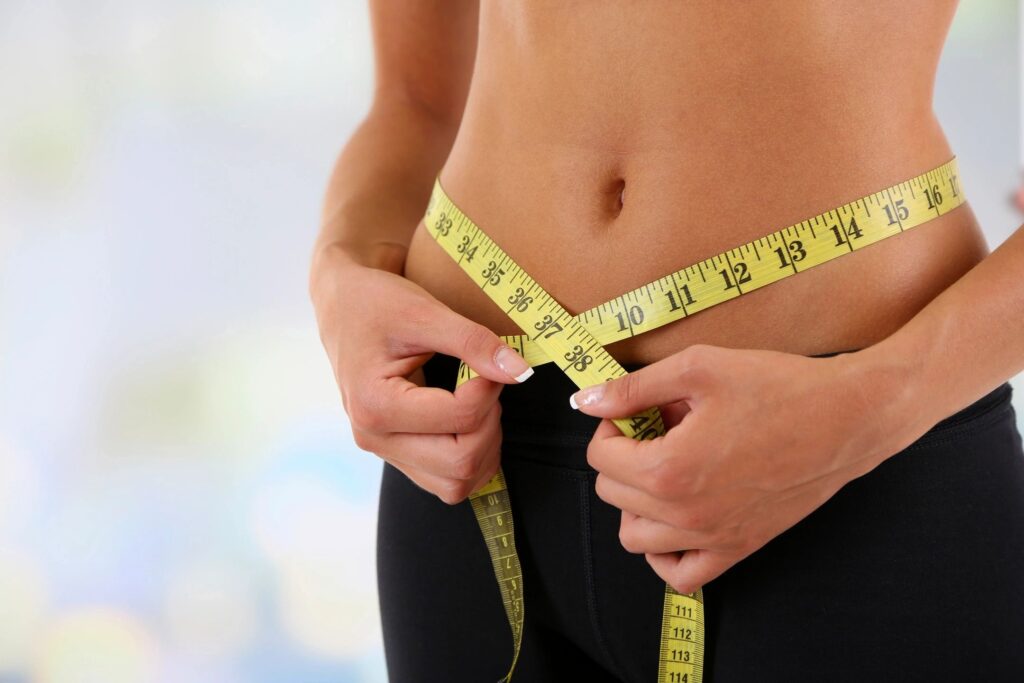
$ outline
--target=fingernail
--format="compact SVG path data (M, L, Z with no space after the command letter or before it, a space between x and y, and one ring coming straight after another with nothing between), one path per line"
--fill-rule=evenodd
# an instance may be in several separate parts
M581 390L576 392L570 396L569 401L572 408L577 409L582 406L588 406L593 405L600 401L604 394L604 384L598 384Z
M495 356L495 362L503 371L517 381L521 383L534 374L534 369L513 349L506 345L499 348Z

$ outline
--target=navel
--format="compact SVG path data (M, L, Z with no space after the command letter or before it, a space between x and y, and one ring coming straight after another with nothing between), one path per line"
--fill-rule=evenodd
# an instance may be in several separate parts
M608 209L611 218L617 217L621 212L624 206L624 198L626 183L625 178L615 178L610 183L606 193Z

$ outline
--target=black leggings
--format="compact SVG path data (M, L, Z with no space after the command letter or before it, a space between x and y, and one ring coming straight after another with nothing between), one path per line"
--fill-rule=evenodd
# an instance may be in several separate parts
M705 681L721 683L760 681L1024 681L1024 453L1007 382L938 424L911 445L846 486L813 513L705 586L706 630ZM620 511L596 497L585 449L600 419L572 410L567 398L577 387L550 362L522 385L507 385L502 389L503 467L509 488L524 582L525 622L522 650L512 681L539 683L562 681L656 683L663 583L641 556L624 551L618 540ZM512 640L489 558L468 500L451 507L415 485L391 465L384 464L376 558L388 677L396 683L491 683L505 674L512 657ZM427 384L453 390L458 359L436 353L424 367Z

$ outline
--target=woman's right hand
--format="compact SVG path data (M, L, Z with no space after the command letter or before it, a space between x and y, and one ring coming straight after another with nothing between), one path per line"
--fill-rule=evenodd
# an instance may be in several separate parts
M488 328L455 313L421 287L398 274L358 263L340 247L329 245L318 250L311 275L310 293L317 316L321 339L330 360L357 447L374 453L397 468L418 485L451 505L459 502L481 487L497 472L500 462L500 392L503 384L524 381L533 372L525 360ZM451 392L437 387L425 387L421 366L436 351L459 358L480 374Z

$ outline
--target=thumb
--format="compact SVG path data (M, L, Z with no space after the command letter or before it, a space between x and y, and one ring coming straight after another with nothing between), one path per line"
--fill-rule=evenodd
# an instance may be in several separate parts
M668 404L693 397L702 369L694 354L684 350L615 379L581 389L570 397L570 405L587 414L598 417L614 418L629 417L649 408Z
M646 553L645 558L654 571L677 591L684 594L693 593L723 573L740 559L705 549L693 549L684 551L659 554Z
M480 375L495 382L508 383L524 382L535 371L519 353L502 341L500 337L488 328L465 317L442 305L436 307L436 313L413 327L414 332L410 341L422 345L426 350L437 351L460 359Z

